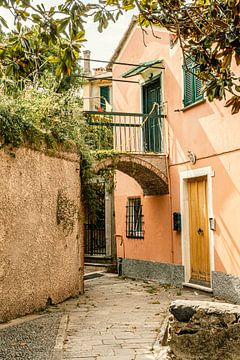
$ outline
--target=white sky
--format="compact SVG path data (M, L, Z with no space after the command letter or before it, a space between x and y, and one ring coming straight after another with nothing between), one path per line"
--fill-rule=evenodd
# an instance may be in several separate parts
M130 22L133 12L128 12L121 16L116 23L110 23L109 27L100 34L97 30L97 24L93 23L93 21L89 21L85 26L87 43L85 41L83 49L87 49L91 51L91 58L93 59L110 60L112 55ZM47 7L60 5L64 0L44 0L40 1L34 0L33 3L43 3ZM4 9L0 9L0 14L9 23L13 23L10 14ZM92 62L91 64L92 68L100 66L106 66L106 64ZM97 1L89 0L83 0L83 2L88 3L90 2L97 3Z

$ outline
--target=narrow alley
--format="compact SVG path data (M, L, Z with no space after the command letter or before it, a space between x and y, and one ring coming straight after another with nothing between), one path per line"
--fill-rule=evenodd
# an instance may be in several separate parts
M119 277L115 274L102 273L101 276L85 281L85 294L75 298L70 299L58 305L50 306L41 313L28 316L0 325L0 360L91 360L143 360L160 359L158 339L162 324L168 313L168 308L171 301L178 299L209 300L211 295L188 289L181 289L160 285L156 282L131 280Z

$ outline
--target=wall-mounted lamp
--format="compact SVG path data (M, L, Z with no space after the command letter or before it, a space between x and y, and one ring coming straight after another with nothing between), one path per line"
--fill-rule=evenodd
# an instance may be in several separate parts
M197 158L195 154L190 150L188 150L188 157L191 163L194 164L196 163Z

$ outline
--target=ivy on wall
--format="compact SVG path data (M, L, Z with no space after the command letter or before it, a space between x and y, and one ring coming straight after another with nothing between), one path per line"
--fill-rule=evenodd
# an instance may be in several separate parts
M62 189L58 191L57 202L57 206L56 217L57 225L61 225L63 230L66 234L67 235L71 234L73 232L74 226L78 216L79 216L78 212L78 208L74 201L68 198L66 189Z

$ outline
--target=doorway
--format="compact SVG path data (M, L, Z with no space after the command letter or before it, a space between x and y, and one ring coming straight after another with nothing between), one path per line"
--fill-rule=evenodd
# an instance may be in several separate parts
M143 110L144 114L152 114L144 123L143 130L143 136L144 152L150 152L161 153L162 147L162 140L161 136L162 128L161 113L160 109L161 101L161 77L158 76L156 79L149 82L143 86Z
M209 242L208 209L207 186L207 176L189 179L187 182L188 192L189 221L190 262L190 282L201 285L210 287L210 255Z
M105 184L103 181L99 181L92 184L92 188L91 195L92 193L91 205L85 208L84 234L85 248L85 255L89 255L92 256L97 255L106 256L106 239L105 216Z
M182 225L181 239L182 243L182 262L184 266L185 276L185 284L190 286L203 288L207 289L211 289L211 274L214 269L214 232L210 227L210 219L214 218L213 214L212 199L212 177L214 173L210 167L196 169L180 172L180 195L181 203Z

